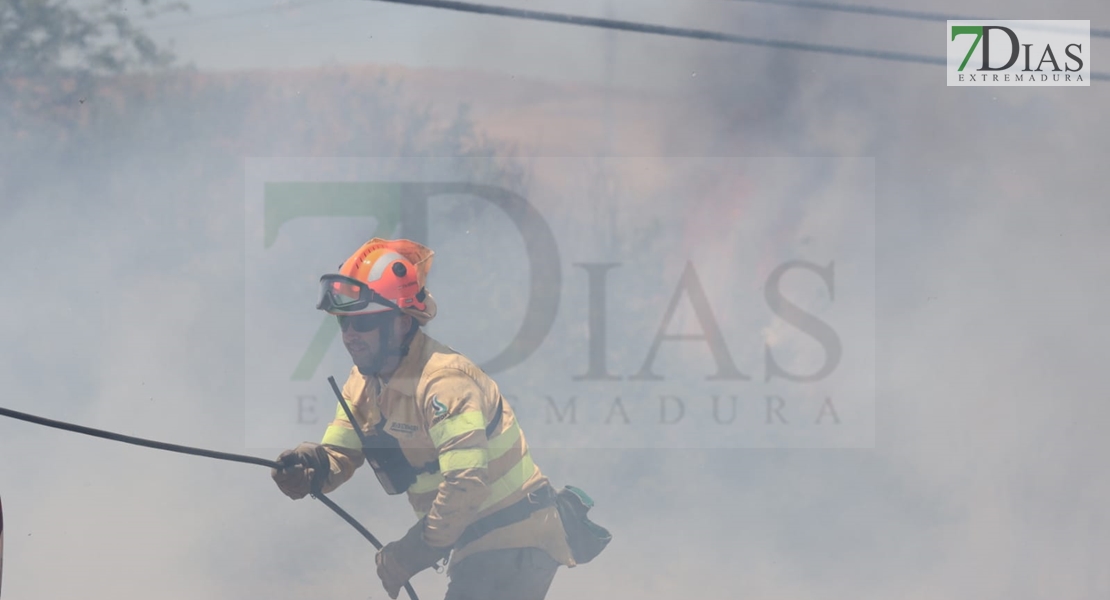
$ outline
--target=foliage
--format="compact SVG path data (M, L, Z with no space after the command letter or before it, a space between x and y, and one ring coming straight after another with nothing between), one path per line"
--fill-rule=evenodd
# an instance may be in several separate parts
M70 75L81 74L94 75L115 74L142 67L161 67L172 63L173 55L159 46L135 24L134 17L150 18L167 11L188 9L182 2L161 2L157 0L102 0L81 9L64 0L6 0L0 3L0 80L63 74Z

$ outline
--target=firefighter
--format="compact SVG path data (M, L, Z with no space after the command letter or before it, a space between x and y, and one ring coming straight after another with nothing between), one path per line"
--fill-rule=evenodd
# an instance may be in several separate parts
M375 557L377 574L389 596L395 599L406 582L417 573L445 562L449 578L446 600L539 600L544 598L559 566L576 566L556 504L556 491L534 462L513 411L495 382L468 358L430 337L422 329L436 314L436 303L424 286L434 252L410 240L374 239L363 245L340 266L338 273L322 276L319 309L337 317L344 344L354 363L341 392L357 422L352 425L341 404L320 443L305 442L280 454L279 463L296 465L271 472L280 490L295 501L313 492L328 493L347 481L364 462L369 464L388 495L405 493L418 520L401 540L386 545ZM352 427L359 427L367 441L366 448Z

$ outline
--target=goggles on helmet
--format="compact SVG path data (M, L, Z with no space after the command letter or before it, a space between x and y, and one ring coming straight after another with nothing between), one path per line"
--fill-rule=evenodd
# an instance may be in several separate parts
M316 308L335 315L365 313L368 309L374 312L380 312L386 310L400 310L396 304L370 288L368 284L346 276L335 274L323 275L320 280L321 288L321 296Z

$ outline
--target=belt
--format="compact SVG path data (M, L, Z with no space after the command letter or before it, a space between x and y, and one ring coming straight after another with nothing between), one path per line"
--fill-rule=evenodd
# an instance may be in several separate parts
M544 486L529 494L519 501L513 504L476 521L466 528L455 543L454 548L461 548L495 530L524 520L539 509L555 505L555 492L548 483Z

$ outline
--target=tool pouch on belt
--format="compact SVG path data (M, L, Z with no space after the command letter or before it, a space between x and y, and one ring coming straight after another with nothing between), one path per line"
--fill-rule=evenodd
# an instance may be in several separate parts
M567 541L577 564L588 563L604 550L612 538L611 533L605 528L593 522L588 518L587 513L594 505L593 500L581 489L567 485L556 494L556 504L566 533Z

